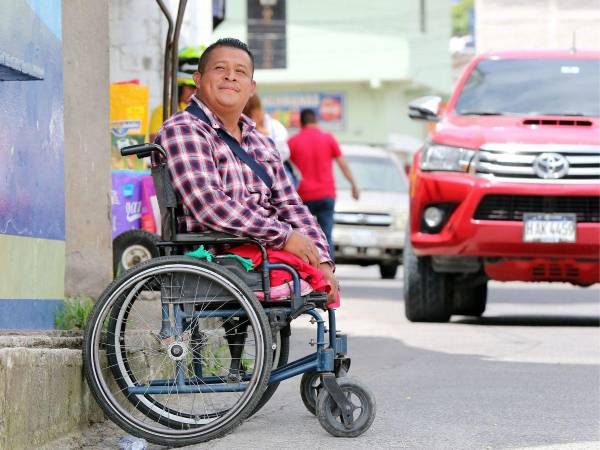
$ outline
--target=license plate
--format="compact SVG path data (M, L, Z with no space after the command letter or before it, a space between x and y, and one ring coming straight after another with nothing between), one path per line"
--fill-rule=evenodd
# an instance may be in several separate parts
M370 248L367 248L365 253L366 253L367 256L372 257L377 257L381 255L381 249L379 248L374 247Z
M524 242L540 242L545 243L576 242L576 214L543 214L525 213L523 216L523 238Z
M343 254L349 256L353 256L357 255L358 251L359 250L355 247L349 247L345 246L341 248L342 255Z
M371 247L376 245L377 241L377 237L374 231L368 230L353 230L350 238L352 246L361 247Z

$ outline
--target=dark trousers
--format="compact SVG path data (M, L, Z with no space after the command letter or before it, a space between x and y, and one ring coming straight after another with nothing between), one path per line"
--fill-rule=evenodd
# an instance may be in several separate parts
M335 198L324 198L319 200L307 201L304 202L318 222L324 233L330 248L330 255L333 260L335 260L335 250L332 238L332 232L334 221L334 216Z

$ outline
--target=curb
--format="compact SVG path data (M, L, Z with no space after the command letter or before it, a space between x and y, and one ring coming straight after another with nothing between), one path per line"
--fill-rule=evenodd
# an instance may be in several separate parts
M88 388L83 375L81 346L83 333L71 331L2 330L0 337L0 448L21 449L39 448L70 433L79 432L90 424L103 421L104 417Z

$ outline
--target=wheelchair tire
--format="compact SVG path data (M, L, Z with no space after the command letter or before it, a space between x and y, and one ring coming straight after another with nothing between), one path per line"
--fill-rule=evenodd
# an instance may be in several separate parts
M319 394L323 388L319 372L308 372L302 375L300 386L300 392L302 401L308 411L315 416L317 415L316 406Z
M286 332L284 328L283 330L278 331L277 338L278 351L273 352L274 359L273 364L273 370L287 364L289 357L290 343L289 345L290 337L289 332ZM281 382L269 384L261 399L254 410L250 415L254 415L266 404L275 393Z
M376 416L376 401L371 391L367 386L355 379L347 377L337 379L338 384L346 396L354 406L353 421L350 427L346 427L341 416L341 411L327 390L323 389L320 393L317 400L317 416L322 427L333 436L338 437L356 437L362 434L370 428ZM357 409L361 411L356 415Z
M131 269L107 288L97 302L86 327L83 350L84 370L87 382L98 403L109 418L127 432L159 445L174 446L190 445L224 436L240 424L255 410L266 389L272 366L272 350L270 325L263 309L255 296L241 280L217 265L182 256L169 256L151 259ZM191 284L195 280L210 280L209 288L228 293L227 303L222 303L215 311L224 305L237 304L225 321L248 322L248 335L253 340L244 340L244 349L251 344L253 352L245 355L252 370L242 381L230 380L229 375L208 375L214 379L221 379L219 386L227 387L230 382L239 383L244 390L232 392L211 389L208 379L182 373L190 385L209 387L204 393L196 392L180 393L174 381L189 365L183 358L174 362L161 334L161 296L156 295L166 290L186 292L186 278ZM148 383L157 379L165 379L157 385L167 386L168 392L153 394L128 392L128 388L151 387ZM206 338L225 339L219 329L207 330ZM214 299L207 294L200 306L208 309ZM187 358L194 353L194 342L189 338ZM194 317L186 330L191 330L201 319ZM162 280L170 277L171 285L165 287ZM208 404L203 397L210 397L214 398ZM217 364L215 370L228 369ZM106 350L107 358L105 363L102 350ZM175 311L180 305L168 306ZM173 280L181 281L180 287ZM217 361L225 359L214 356Z

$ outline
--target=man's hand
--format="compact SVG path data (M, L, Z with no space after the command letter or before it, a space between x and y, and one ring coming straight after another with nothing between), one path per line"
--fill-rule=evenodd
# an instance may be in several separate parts
M354 182L352 185L352 197L356 200L358 200L360 196L360 193L358 188Z
M316 246L310 238L296 231L292 231L283 249L284 250L297 256L309 264L315 267L319 267L320 259L320 255Z
M339 284L335 277L332 267L329 263L323 263L318 266L320 270L324 275L328 282L329 281L331 288L330 292L328 293L327 304L328 306L336 301L339 288Z

